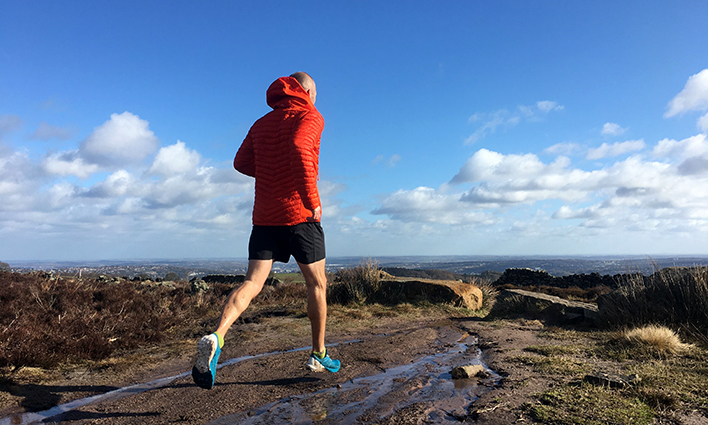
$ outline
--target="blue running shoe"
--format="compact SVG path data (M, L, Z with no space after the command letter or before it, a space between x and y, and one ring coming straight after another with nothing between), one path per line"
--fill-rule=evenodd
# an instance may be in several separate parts
M219 345L217 334L211 334L202 337L198 344L198 355L192 371L192 376L196 385L205 389L210 389L214 386L217 362L221 352Z
M328 352L325 352L325 357L321 359L312 353L306 365L307 368L315 372L322 372L326 370L333 373L337 372L340 368L340 360L332 360L329 356Z

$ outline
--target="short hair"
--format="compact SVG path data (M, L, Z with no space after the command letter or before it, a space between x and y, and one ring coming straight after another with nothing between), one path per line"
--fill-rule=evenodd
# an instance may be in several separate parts
M299 71L301 72L296 72L290 75L290 77L292 77L296 79L305 90L311 89L314 84L314 80L313 79L310 75L305 72Z

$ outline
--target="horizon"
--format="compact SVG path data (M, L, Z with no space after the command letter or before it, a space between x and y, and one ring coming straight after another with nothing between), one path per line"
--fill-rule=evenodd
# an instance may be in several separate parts
M39 1L6 3L0 16L0 239L0 261L89 261L104 258L239 258L247 256L254 182L232 169L233 157L253 122L269 111L264 94L273 79L306 70L317 81L317 107L326 120L320 149L319 186L329 258L355 257L477 255L525 256L572 252L574 256L669 255L708 256L708 48L708 2L645 2L453 1L441 5L417 3L402 9L394 2L339 3L315 1L283 13L280 2L243 4L219 0L205 4L176 1L169 8L139 1L74 3ZM299 34L297 48L287 48L283 34Z
M645 259L649 262L653 259L692 258L708 259L708 254L664 254L648 255L638 254L616 255L604 255L600 254L594 255L461 255L396 255L374 256L337 256L327 257L328 264L332 262L368 260L374 260L399 261L408 260L409 262L425 260L432 262L439 262L448 261L452 262L494 260L597 260L628 260ZM28 259L6 261L0 258L0 261L7 263L24 264L32 263L37 264L48 263L67 264L120 263L143 264L153 264L179 262L248 262L248 257L186 257L184 258L125 258L84 260ZM292 257L288 263L275 262L274 265L292 265L296 262Z

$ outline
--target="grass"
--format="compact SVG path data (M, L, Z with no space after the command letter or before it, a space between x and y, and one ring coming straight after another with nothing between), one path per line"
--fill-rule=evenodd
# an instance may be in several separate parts
M570 386L565 386L547 391L539 396L537 404L528 405L526 409L528 414L535 420L546 424L563 425L604 425L611 424L644 425L652 423L654 416L654 410L637 398L620 391L610 391L606 389L585 384Z
M381 278L381 271L376 262L370 259L356 267L338 270L335 276L334 283L328 286L328 299L330 302L344 305L351 304L363 304L367 299L371 297L378 291Z
M678 335L673 331L667 327L654 325L649 325L643 327L635 328L624 332L624 337L629 345L633 346L640 350L645 350L656 353L663 356L680 354L692 348L693 345L682 343Z
M708 342L708 267L694 267L692 268L671 268L658 271L648 277L632 274L619 284L618 289L598 299L601 317L605 326L612 328L633 327L658 324L668 326L672 325L687 333L692 333Z
M668 421L675 411L702 411L708 413L708 364L704 361L708 356L708 351L704 346L684 344L671 329L655 326L644 326L620 331L580 331L567 328L548 327L538 335L556 343L530 346L524 349L525 353L511 358L511 360L532 367L534 372L552 375L558 383L552 388L535 395L535 402L524 406L525 413L535 420L547 424L580 424L584 425L615 424L650 424L654 419ZM597 370L595 365L603 365L598 370L613 374L628 375L636 374L642 379L634 386L619 388L596 386L583 382L584 374Z

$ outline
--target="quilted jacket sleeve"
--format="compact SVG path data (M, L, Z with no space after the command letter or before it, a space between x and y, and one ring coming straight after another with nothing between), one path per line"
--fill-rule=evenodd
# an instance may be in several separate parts
M294 180L296 189L306 209L313 210L320 206L320 201L317 187L320 139L324 126L324 121L321 115L316 112L310 112L305 114L298 124L295 130L293 140L293 151L290 157Z
M255 158L253 148L252 137L250 131L249 132L238 151L234 159L234 168L241 173L255 178Z

